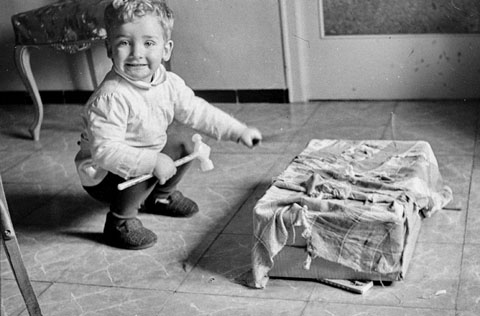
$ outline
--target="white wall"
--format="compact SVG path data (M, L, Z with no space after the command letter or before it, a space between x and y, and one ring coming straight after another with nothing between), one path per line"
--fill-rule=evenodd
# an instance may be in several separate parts
M37 49L32 50L31 57L32 70L38 86L40 90L93 90L84 54L70 55L55 50L48 47L42 47ZM44 5L55 2L54 0L2 0L2 10L0 10L0 91L20 91L25 89L16 69L13 56L14 42L14 35L11 23L11 16L17 13L38 8ZM98 68L105 68L103 59L102 64Z
M281 34L278 0L171 0L170 4L176 16L176 20L173 34L175 45L172 63L172 69L180 74L189 82L199 89L283 89L287 87L284 79Z
M175 42L174 55L172 62L172 70L181 75L192 88L221 90L232 89L286 89L278 4L278 0L170 0L170 4L176 16L175 26L173 36ZM93 89L84 53L70 55L44 47L32 52L32 69L40 90L89 90ZM0 10L0 91L19 91L25 89L16 71L13 58L14 37L10 19L11 15L36 8L55 1L51 0L2 0L2 10ZM100 81L112 65L105 55L105 50L102 43L97 43L93 48L97 76Z

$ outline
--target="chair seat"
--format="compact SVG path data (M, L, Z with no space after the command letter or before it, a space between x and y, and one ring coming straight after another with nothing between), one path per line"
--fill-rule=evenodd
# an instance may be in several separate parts
M72 53L88 48L93 41L106 39L106 33L103 21L103 15L104 9L112 0L63 0L40 8L16 14L11 17L15 35L15 43L17 46L22 45L49 45L60 50Z

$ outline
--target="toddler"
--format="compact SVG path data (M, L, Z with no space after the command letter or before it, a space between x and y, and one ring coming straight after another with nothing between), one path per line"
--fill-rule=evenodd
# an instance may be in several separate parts
M195 95L179 76L166 70L162 64L170 59L173 47L171 36L174 16L163 0L114 0L105 10L106 41L107 53L113 64L112 69L89 99L82 114L83 129L80 142L80 150L74 159L83 188L93 197L110 205L103 232L105 242L114 246L129 249L144 249L155 245L157 236L143 225L137 217L140 208L151 213L188 218L199 211L197 204L175 189L188 167L189 164L176 168L173 161L191 153L191 148L187 142L182 142L178 135L167 135L167 127L175 120L217 139L235 141L252 148L262 137L258 129L249 127ZM116 188L120 182L145 174L154 174L153 178L121 191Z

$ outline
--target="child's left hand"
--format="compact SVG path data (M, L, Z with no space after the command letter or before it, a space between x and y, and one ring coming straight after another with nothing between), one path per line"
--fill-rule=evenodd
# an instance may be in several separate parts
M239 139L238 138L238 142L240 142L244 145L250 148L252 148L257 145L261 142L262 138L261 132L257 129L256 128L248 127L241 135Z

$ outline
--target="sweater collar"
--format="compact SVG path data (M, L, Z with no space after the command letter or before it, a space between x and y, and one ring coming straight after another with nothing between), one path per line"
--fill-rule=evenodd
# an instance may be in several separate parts
M157 69L153 75L152 80L152 81L148 83L143 81L135 80L131 78L121 71L120 71L114 64L113 69L117 75L118 75L136 87L147 90L164 82L166 78L166 70L164 66L162 65Z

